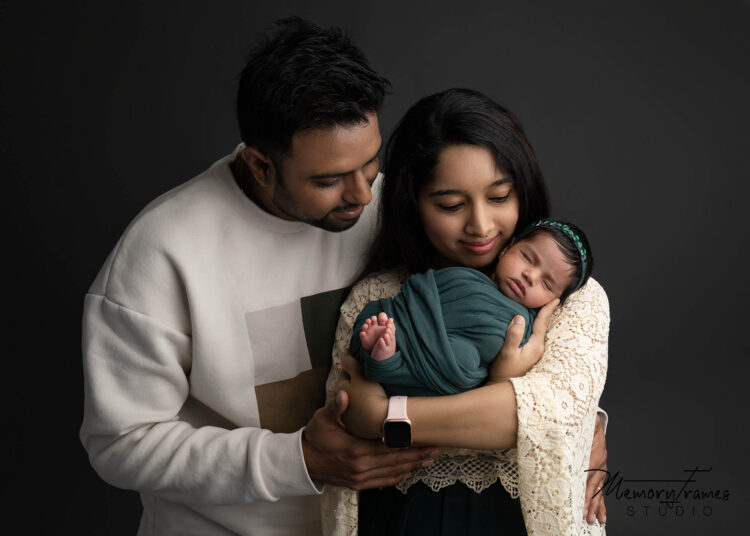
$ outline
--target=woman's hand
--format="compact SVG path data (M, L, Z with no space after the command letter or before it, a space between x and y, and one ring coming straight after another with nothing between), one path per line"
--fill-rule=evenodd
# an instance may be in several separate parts
M489 371L487 384L494 384L515 377L523 376L537 363L544 353L544 341L550 317L555 308L559 303L559 299L555 299L541 308L534 322L532 334L524 345L520 346L525 330L524 318L520 316L514 317L507 330L505 340L500 352L491 365Z
M342 415L342 420L349 432L363 438L380 438L382 434L382 426L388 412L388 397L380 384L365 378L358 362L351 354L347 353L341 357L343 370L336 385L336 392L343 390L347 393L349 402L347 411Z

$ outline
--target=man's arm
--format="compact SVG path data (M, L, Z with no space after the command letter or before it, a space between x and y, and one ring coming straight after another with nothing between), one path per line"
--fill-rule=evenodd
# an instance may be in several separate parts
M179 414L189 394L188 372L191 365L191 337L142 314L115 303L102 295L88 294L84 306L83 361L85 388L84 420L81 430L81 438L94 468L104 480L118 487L142 491L175 501L202 504L232 504L256 501L274 501L285 495L300 495L317 493L307 474L300 444L301 433L275 434L258 428L244 427L231 430L213 426L195 427L179 418Z

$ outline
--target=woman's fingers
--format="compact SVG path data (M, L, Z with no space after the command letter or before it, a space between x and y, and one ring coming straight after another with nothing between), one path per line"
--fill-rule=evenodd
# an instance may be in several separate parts
M534 322L531 335L524 346L526 352L536 356L536 361L540 358L544 351L544 341L551 315L555 308L559 303L559 299L556 298L541 308L538 313Z
M560 300L556 298L541 308L538 313L533 325L532 334L531 338L540 338L542 343L546 334L550 318L554 310L560 302Z
M520 354L520 345L523 338L525 327L525 319L521 316L515 316L508 326L504 343L501 350L500 355L507 359L512 356Z

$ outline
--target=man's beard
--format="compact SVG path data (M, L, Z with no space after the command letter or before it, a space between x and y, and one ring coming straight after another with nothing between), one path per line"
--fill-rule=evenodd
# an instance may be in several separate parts
M294 220L299 221L330 232L339 232L347 230L357 223L360 217L358 217L346 222L342 222L338 223L333 220L333 213L342 210L350 210L358 205L353 205L341 207L336 207L321 218L314 218L298 212L289 192L284 183L283 177L279 174L277 176L275 185L272 196L272 201L276 208Z

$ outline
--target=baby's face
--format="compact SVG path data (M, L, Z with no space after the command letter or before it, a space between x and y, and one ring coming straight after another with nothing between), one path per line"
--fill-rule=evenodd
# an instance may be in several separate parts
M554 299L559 298L572 281L574 268L568 264L554 239L546 233L540 233L512 245L501 254L492 278L504 295L528 308L539 308Z

